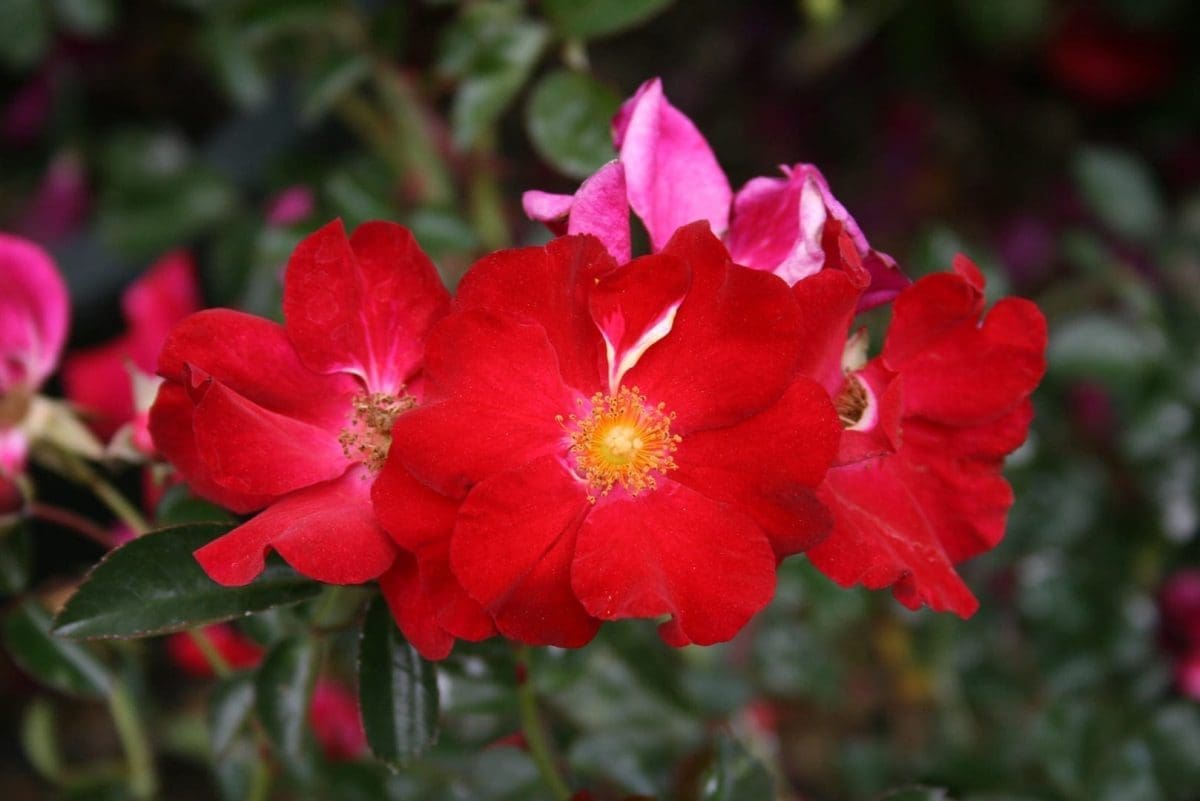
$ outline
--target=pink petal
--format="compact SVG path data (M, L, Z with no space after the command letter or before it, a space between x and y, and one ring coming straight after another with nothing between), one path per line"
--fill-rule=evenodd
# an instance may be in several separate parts
M302 184L298 184L286 188L280 191L269 200L265 213L265 218L268 224L272 225L283 226L291 225L302 221L314 212L316 204L315 196L310 188Z
M66 287L49 255L35 244L16 236L0 233L0 323L0 396L20 385L34 392L56 368L67 333L69 310L69 300Z
M360 226L348 241L340 220L330 223L302 241L291 256L287 269L283 304L287 333L307 366L320 373L346 372L359 376L372 392L398 393L420 367L425 337L432 324L449 310L449 296L435 268L408 230L394 223L372 222Z
M354 468L335 480L302 489L276 501L251 520L196 551L195 558L214 581L227 586L239 586L250 582L264 569L266 552L273 548L301 574L325 583L338 584L357 584L380 577L395 561L396 547L376 521L370 502L370 480L364 468Z
M662 248L679 227L698 220L706 220L716 235L722 235L728 226L732 193L727 179L707 142L689 119L665 99L660 79L655 78L643 84L634 96L623 105L614 122L614 137L625 172L629 204L644 222L655 250Z
M573 195L554 194L531 189L522 194L522 206L527 216L534 220L546 224L557 237L567 234L567 220L575 200Z

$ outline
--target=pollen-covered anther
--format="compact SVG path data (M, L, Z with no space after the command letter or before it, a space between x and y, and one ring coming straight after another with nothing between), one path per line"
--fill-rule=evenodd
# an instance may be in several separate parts
M589 486L589 501L594 503L598 496L607 495L617 484L634 496L657 487L656 475L678 468L672 456L682 439L670 433L670 424L676 415L665 411L664 404L650 405L638 389L621 386L617 392L609 395L598 393L590 399L590 412L585 416L558 417L570 435L569 453L574 457L577 470Z
M844 429L855 429L860 426L871 404L871 399L867 388L863 381L852 373L847 373L842 387L834 401L835 408Z
M364 464L372 474L378 473L385 461L391 442L391 430L398 416L416 405L415 399L408 394L372 393L361 393L354 398L348 426L340 433L338 440L346 459Z

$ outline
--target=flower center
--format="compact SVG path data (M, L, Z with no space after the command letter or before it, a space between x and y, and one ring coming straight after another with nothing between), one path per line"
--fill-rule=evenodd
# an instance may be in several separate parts
M338 439L346 459L364 464L372 474L378 473L382 467L390 447L392 426L399 415L416 406L416 400L411 396L402 392L400 394L380 393L361 393L353 399L349 425L341 431Z
M605 496L618 484L632 495L657 487L655 473L664 473L677 467L673 455L682 437L670 434L670 422L676 415L664 412L664 404L650 406L637 387L630 389L622 385L615 394L598 393L590 399L591 411L583 418L573 414L565 419L560 415L556 418L569 432L570 443L568 451L575 459L576 468L589 485L588 501L595 503L597 494Z
M847 373L842 387L834 401L835 408L844 429L855 430L865 430L871 428L875 421L876 413L873 407L874 398L866 383L852 373Z

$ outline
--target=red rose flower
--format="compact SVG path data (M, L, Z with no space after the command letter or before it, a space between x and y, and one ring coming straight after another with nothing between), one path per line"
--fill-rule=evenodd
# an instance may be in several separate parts
M925 277L898 295L881 355L863 366L848 345L850 365L844 364L841 334L849 324L865 281L849 260L845 272L830 269L794 285L807 328L801 367L832 392L844 429L837 456L818 493L834 516L833 534L807 552L810 559L825 574L845 587L859 582L873 589L891 586L897 599L913 609L923 604L969 617L979 605L952 566L995 546L1002 536L1013 493L1001 474L1004 457L1024 441L1033 412L1029 397L1045 370L1046 327L1042 315L1029 300L1003 299L984 317L984 278L971 261L959 256L952 272Z
M205 310L184 320L168 337L159 362L159 374L165 379L151 412L150 426L155 444L199 494L240 513L264 511L195 553L209 577L227 586L248 583L263 569L265 552L272 548L303 575L328 583L353 584L377 578L403 556L377 524L370 503L371 480L380 467L390 442L391 422L417 402L424 340L431 325L448 309L449 297L433 266L406 229L386 222L365 223L348 240L339 220L324 227L301 242L288 263L283 300L285 325L226 309Z
M459 287L454 311L431 334L426 355L427 402L396 422L393 447L372 495L381 521L403 547L416 553L422 593L433 599L439 624L454 635L491 618L502 635L527 643L577 647L589 642L603 619L672 617L660 630L672 645L729 640L773 595L777 560L810 547L824 535L829 521L813 494L834 453L839 428L830 399L814 381L794 376L802 329L798 309L785 283L772 274L736 266L703 221L683 228L657 253L619 267L594 237L565 237L546 247L496 252L473 266Z
M229 624L217 624L204 627L203 632L214 649L232 669L252 668L260 663L263 655L263 647L240 634ZM213 677L213 669L203 652L189 634L179 633L166 638L166 649L171 662L189 675L199 678Z

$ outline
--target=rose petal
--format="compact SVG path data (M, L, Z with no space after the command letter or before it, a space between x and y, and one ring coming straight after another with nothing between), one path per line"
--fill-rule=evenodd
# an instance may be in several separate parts
M579 530L571 572L571 584L588 613L600 619L651 618L670 613L678 620L681 631L692 643L709 644L730 639L772 598L775 585L775 557L762 531L746 517L676 482L667 481L638 497L614 496L597 504Z
M442 628L437 621L437 607L431 598L422 591L416 558L407 552L400 551L393 566L379 578L379 584L384 598L394 619L404 635L426 660L440 660L449 655L455 642L454 637Z
M274 502L254 518L196 551L194 556L211 579L226 586L239 586L250 582L264 569L266 551L272 548L302 575L330 584L357 584L377 578L393 564L398 549L376 521L370 502L369 474L362 468L354 468L335 480L301 489Z
M0 294L0 396L19 385L34 392L55 369L66 337L69 311L69 300L66 287L49 255L35 244L16 236L0 233L0 286L5 287Z

